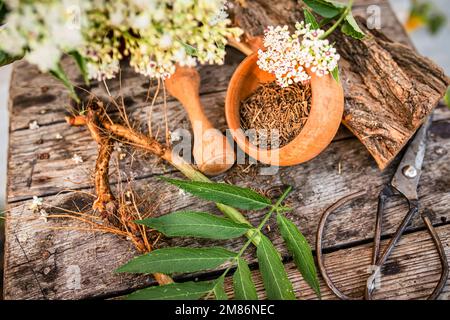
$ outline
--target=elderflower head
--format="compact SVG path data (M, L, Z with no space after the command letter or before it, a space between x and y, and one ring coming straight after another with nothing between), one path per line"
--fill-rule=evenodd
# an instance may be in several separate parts
M43 199L36 196L33 196L33 198L32 203L29 205L29 209L33 211L37 211L42 207L43 203Z
M231 22L226 15L226 2L222 0L90 0L48 0L44 1L8 0L6 4L8 11L5 20L5 24L0 30L0 48L12 56L25 55L25 59L37 65L41 71L55 70L63 54L77 52L85 59L88 78L102 80L113 78L119 71L121 61L128 57L130 66L137 72L149 77L168 78L175 70L176 65L187 66L195 66L200 63L223 64L227 37L238 38L243 31L228 26Z
M336 53L336 49L325 39L320 39L324 32L322 29L311 29L311 25L301 22L296 24L294 34L290 33L287 26L268 27L264 35L264 45L267 51L259 50L257 64L263 70L275 75L280 86L286 87L294 83L309 81L310 77L305 69L307 69L319 76L323 76L333 71L337 66L340 56Z
M64 0L58 1L54 0L44 1L9 0L5 3L8 8L8 13L5 18L4 24L0 30L0 48L12 56L20 56L26 53L25 57L29 62L37 65L41 71L45 71L54 70L59 62L63 53L75 50L82 45L83 41L81 30L81 24L79 27L74 24L74 20L78 20L81 6L86 8L90 6L87 1L75 0Z
M225 1L221 0L119 0L115 1L97 0L94 5L94 9L87 14L92 26L88 28L85 34L87 44L84 54L87 58L90 77L99 79L112 78L117 73L119 66L118 62L128 55L130 65L136 72L152 78L160 78L165 79L175 72L176 65L193 67L198 64L213 63L222 65L225 53L225 46L228 37L238 37L241 33L240 29L227 27L232 22L223 15ZM105 39L105 34L113 35Z

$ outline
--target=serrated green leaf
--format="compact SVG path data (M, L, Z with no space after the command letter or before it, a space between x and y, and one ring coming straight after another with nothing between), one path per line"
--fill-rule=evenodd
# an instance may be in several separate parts
M234 289L235 299L240 300L258 300L257 292L251 276L251 272L247 264L243 259L239 259L237 269L233 276L233 285Z
M359 40L363 39L365 36L364 32L362 31L353 16L350 12L345 18L343 23L341 27L341 31L345 34Z
M325 18L331 18L335 17L341 13L344 9L345 5L334 1L324 0L303 0L303 2L315 12L321 16Z
M80 101L71 82L68 78L60 63L59 62L55 69L51 70L50 71L50 75L51 74L56 78L62 82L64 86L68 89L70 94L73 99L79 103Z
M76 62L83 77L84 81L86 85L89 85L89 81L87 67L86 61L84 57L77 51L71 51L69 54L73 57Z
M229 219L224 218L204 212L182 211L169 214L156 218L149 218L144 220L136 221L138 223L157 230L167 236L172 237L194 237L212 239L230 239L238 237L244 234L251 226L244 224L234 222Z
M304 16L306 24L310 24L311 28L313 29L317 29L319 28L319 24L312 13L309 10L305 9L304 12Z
M159 249L147 254L136 257L115 271L118 272L141 273L163 273L167 274L178 273L184 273L200 271L216 268L227 261L237 256L237 254L221 247L203 248L187 248L173 247L171 248Z
M292 284L288 278L279 254L273 245L267 237L261 235L261 239L257 247L257 256L260 270L268 300L296 300Z
M210 281L205 281L203 282L196 282L174 283L166 285L160 286L156 286L136 291L130 294L125 298L128 300L196 300L200 298L213 289L215 283Z
M298 229L295 224L281 214L277 214L277 223L282 237L288 248L289 252L293 255L294 261L298 269L301 273L305 280L320 298L320 288L316 268L310 246L305 238Z
M339 69L337 65L331 72L332 75L335 80L335 81L339 83L340 81L339 73Z
M222 183L190 181L179 180L166 178L161 178L164 180L178 187L183 190L203 199L227 205L233 207L246 210L258 210L263 209L271 205L271 201L262 195L250 189Z
M228 297L225 291L224 286L224 277L221 277L215 281L215 284L213 290L216 300L228 300Z

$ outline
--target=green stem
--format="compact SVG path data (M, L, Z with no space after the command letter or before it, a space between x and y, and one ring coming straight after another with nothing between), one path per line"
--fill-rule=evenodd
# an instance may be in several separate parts
M212 182L209 178L204 175L189 164L185 163L181 158L177 158L176 161L171 161L172 164L189 179L194 181L207 182ZM246 224L251 226L247 219L243 216L241 212L232 207L223 204L217 203L215 204L221 212L227 217L235 222L240 223ZM246 235L249 239L253 239L253 242L256 246L259 242L259 235L255 234L255 229L252 228L247 231Z
M345 18L351 10L352 9L353 1L355 0L349 0L348 4L346 8L343 13L335 23L319 38L322 39L326 39L340 24Z
M72 83L67 76L63 68L62 67L61 63L58 63L55 69L49 71L50 74L63 83L63 84L69 91L71 97L79 104L80 100L78 96L75 91L74 87Z
M265 217L261 222L257 229L260 231L261 231L264 226L268 220L269 220L275 210L276 211L281 208L280 207L282 202L289 194L292 190L292 188L290 185L283 193L278 200L272 207Z
M292 189L290 185L280 197L263 219L256 229L251 229L255 232L253 234L244 245L235 257L231 261L230 265L223 273L218 279L220 282L220 279L225 278L228 273L234 265L241 257L246 250L255 239L254 239L257 234L259 236L262 229L271 217L274 212L279 210L282 202L288 196ZM207 300L212 293L214 289L212 289L205 298Z
M292 188L290 185L280 197L276 203L271 208L264 218L258 226L254 231L259 234L267 222L271 217L274 211L277 211L281 205L282 201L288 196L292 189ZM249 239L243 247L238 253L237 257L234 258L235 261L240 258L246 249L247 249L251 242L253 242L253 238L249 238ZM231 267L231 266L225 271L228 272Z

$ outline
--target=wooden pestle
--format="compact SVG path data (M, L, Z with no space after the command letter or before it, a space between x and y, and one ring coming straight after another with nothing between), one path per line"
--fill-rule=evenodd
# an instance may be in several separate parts
M234 150L224 135L214 127L204 113L199 96L200 76L195 68L177 66L175 73L169 78L165 80L166 87L169 93L180 101L187 113L192 126L194 136L193 155L199 170L205 174L210 176L217 175L226 171L234 164L235 158Z

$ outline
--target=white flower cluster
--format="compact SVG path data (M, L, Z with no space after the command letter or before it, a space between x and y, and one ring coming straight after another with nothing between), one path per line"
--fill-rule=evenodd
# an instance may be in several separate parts
M63 54L78 51L86 60L88 76L99 80L113 78L119 70L120 61L127 57L131 66L138 72L150 77L166 78L173 73L177 64L184 66L194 66L198 63L223 63L227 37L239 37L242 30L228 27L231 22L225 15L226 4L224 0L77 0L48 0L44 1L32 0L6 0L9 12L6 18L6 23L0 31L0 48L13 56L26 54L25 58L36 65L43 71L54 70Z
M87 10L89 6L89 1L66 0L56 1L37 1L9 0L5 2L9 12L5 19L5 23L0 30L0 48L12 56L21 56L27 52L27 60L32 63L37 65L41 71L46 71L55 69L63 53L75 50L83 45L83 38L81 32L81 23L78 19L80 10Z
M212 27L213 26L228 19L228 14L227 9L232 7L232 4L225 1L220 9L216 14L216 15L212 17L209 21L209 23Z
M335 48L330 44L328 40L319 38L325 33L320 29L311 29L311 25L301 22L296 24L294 34L289 33L288 26L279 26L275 27L269 26L264 35L264 41L265 51L261 50L258 51L258 66L263 70L275 75L280 86L286 87L294 83L309 81L310 77L306 71L307 69L319 76L323 76L334 70L337 66L338 61L340 57Z

